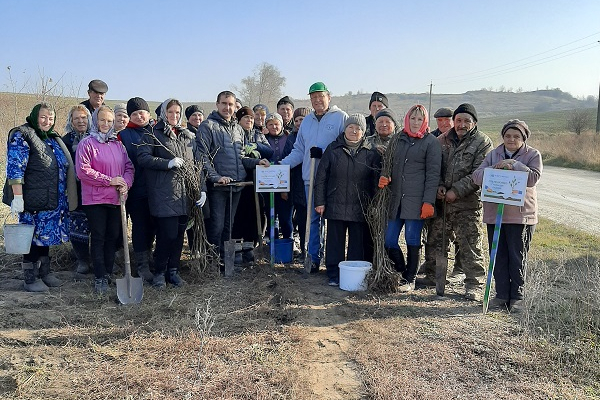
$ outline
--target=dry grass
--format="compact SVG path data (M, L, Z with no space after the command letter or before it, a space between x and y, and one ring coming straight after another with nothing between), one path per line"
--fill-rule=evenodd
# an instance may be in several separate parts
M600 135L589 132L576 135L572 133L552 134L542 134L532 135L529 144L533 147L539 150L542 154L545 165L551 165L600 171Z

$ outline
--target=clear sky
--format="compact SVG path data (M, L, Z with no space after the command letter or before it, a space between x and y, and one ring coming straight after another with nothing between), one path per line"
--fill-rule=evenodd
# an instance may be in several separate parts
M276 66L287 80L284 92L294 98L307 98L308 87L315 81L324 81L334 96L349 92L420 93L428 91L432 81L434 93L457 93L484 88L520 88L524 91L557 87L576 96L598 95L600 74L600 0L568 1L557 0L451 1L313 1L174 1L140 0L66 1L0 0L2 23L0 38L0 91L10 91L9 66L14 84L23 84L29 78L29 88L41 74L56 81L60 77L65 88L81 87L78 96L86 97L87 82L98 77L109 84L108 99L126 99L137 95L156 102L173 96L183 101L214 101L218 91L232 89L262 61Z

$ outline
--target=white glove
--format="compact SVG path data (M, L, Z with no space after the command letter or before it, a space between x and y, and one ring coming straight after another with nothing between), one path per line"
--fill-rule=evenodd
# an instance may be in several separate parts
M206 200L207 197L205 192L201 192L200 197L200 199L195 202L196 206L201 207L205 204Z
M11 203L11 213L16 216L19 213L24 211L24 203L23 196L21 195L14 195L14 198Z
M183 166L184 162L184 161L182 158L176 157L169 161L168 166L169 169L175 168L179 168Z

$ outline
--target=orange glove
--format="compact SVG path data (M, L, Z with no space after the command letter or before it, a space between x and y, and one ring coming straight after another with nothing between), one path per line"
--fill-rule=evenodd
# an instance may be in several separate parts
M423 203L421 210L420 218L422 219L426 219L432 217L434 214L434 206L428 203Z
M391 182L391 176L390 178L382 176L379 179L378 187L381 189L382 189L386 186Z

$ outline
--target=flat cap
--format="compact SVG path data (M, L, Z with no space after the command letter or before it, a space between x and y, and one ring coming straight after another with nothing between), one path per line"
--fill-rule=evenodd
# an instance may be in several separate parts
M105 93L108 91L108 87L106 83L104 81L97 79L93 79L95 80L90 81L88 85L89 90L92 90L98 93Z
M446 107L442 107L435 112L434 117L435 118L452 118L453 114L453 110L450 110L452 109Z

